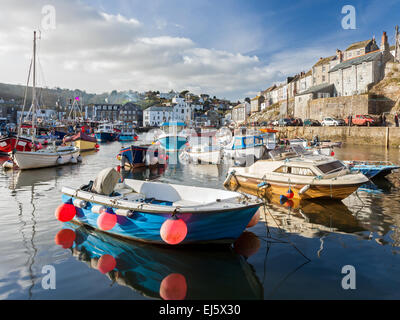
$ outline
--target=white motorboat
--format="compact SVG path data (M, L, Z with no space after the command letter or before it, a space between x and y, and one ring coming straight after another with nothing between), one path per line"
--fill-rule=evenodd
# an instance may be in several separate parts
M235 135L230 143L223 148L224 155L227 159L231 159L240 165L242 165L248 161L254 162L262 158L266 150L266 147L262 138L258 135Z
M285 195L290 192L289 198L293 197L299 199L323 198L344 199L359 188L358 187L369 181L363 174L357 173L352 173L344 163L332 157L310 154L299 155L294 152L279 153L276 151L271 151L272 159L266 160L261 160L248 167L236 167L230 168L227 179L225 181L224 185L233 188L241 187L257 193L260 192L281 195Z
M216 165L220 164L223 156L222 150L220 146L217 145L201 144L190 146L183 151L180 155L180 159L184 161L186 160L191 163L200 164L216 164Z

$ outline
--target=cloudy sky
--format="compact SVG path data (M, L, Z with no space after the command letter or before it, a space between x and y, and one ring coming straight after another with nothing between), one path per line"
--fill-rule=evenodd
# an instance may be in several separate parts
M188 89L195 93L207 93L234 100L253 95L274 83L282 81L288 76L303 71L308 71L320 56L334 55L336 48L344 49L352 42L368 39L375 35L379 45L382 31L387 31L390 43L394 42L394 25L399 24L400 0L360 0L356 1L326 0L149 0L0 0L0 82L18 84L26 82L32 50L33 30L40 30L41 38L38 42L39 70L39 85L84 90L91 93L99 93L114 90L158 90L163 91ZM342 29L342 7L349 4L356 8L356 30ZM55 8L55 20L51 19L44 7L49 5Z

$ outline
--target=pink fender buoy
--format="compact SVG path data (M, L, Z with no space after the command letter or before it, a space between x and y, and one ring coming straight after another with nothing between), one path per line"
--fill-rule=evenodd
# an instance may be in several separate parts
M184 240L187 234L187 226L185 222L181 219L176 217L172 217L164 222L161 227L160 231L160 235L163 241L164 241L169 244L173 245L178 244Z
M55 215L58 220L62 222L66 222L70 221L74 218L76 213L76 209L73 204L64 203L57 207L57 208L55 212Z
M160 285L160 289L159 293L161 298L165 300L181 300L185 299L187 292L187 285L186 278L182 274L176 273L172 273L163 279Z
M56 234L55 239L55 243L58 245L62 246L64 249L71 248L76 237L76 235L74 231L70 229L62 229Z
M117 216L113 213L105 212L103 211L99 216L97 219L97 224L100 229L104 231L106 231L110 230L116 225L117 221Z
M248 224L246 228L249 228L255 226L259 221L260 217L260 213L258 210L253 216L249 223Z
M108 254L103 254L98 261L97 268L101 273L105 274L113 270L116 266L116 260L113 256Z

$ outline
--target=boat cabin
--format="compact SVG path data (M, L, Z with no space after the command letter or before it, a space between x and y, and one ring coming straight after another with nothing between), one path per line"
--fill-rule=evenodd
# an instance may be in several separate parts
M185 127L185 123L181 122L166 122L162 124L161 127L165 134L175 134L181 132Z
M248 136L234 136L232 144L227 148L234 150L250 148L263 146L264 145L264 141L262 137L258 135L256 136L250 135L246 135Z

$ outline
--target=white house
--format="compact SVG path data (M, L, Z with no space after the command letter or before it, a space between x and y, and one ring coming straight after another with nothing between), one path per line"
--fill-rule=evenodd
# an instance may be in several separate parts
M173 110L171 107L159 106L153 106L148 108L143 111L143 126L146 127L150 127L161 126L162 123L169 121L173 121Z

